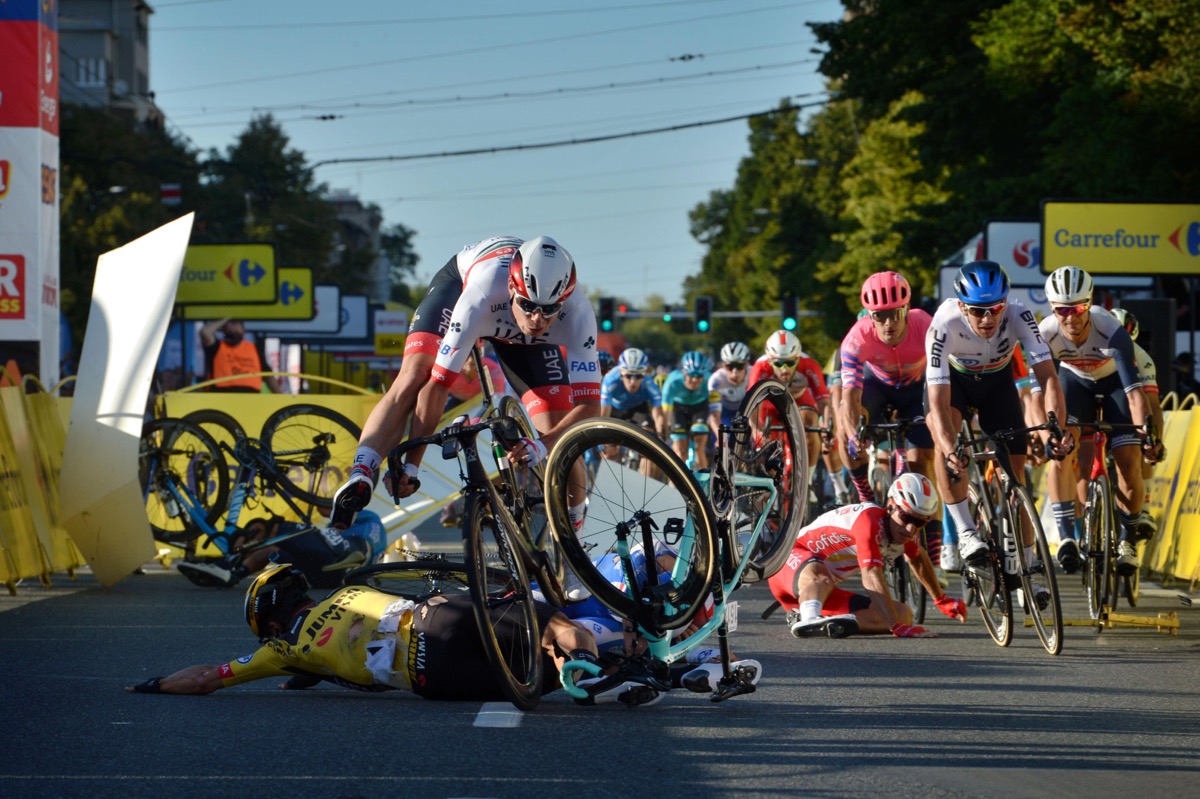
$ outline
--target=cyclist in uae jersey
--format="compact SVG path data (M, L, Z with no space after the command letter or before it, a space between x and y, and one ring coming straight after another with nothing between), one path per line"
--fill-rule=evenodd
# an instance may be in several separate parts
M1009 279L1001 266L991 261L975 261L962 266L955 281L956 298L945 300L935 314L926 337L927 422L937 450L935 461L940 492L957 532L962 561L971 566L986 558L987 546L978 533L968 507L966 480L951 481L951 475L961 475L967 467L967 457L955 451L963 421L977 411L979 424L985 432L1025 428L1023 411L1010 363L1018 343L1023 348L1036 378L1044 390L1043 404L1036 408L1039 425L1050 411L1060 420L1065 418L1065 406L1060 385L1048 349L1039 332L1034 315L1019 300L1009 297ZM1016 476L1023 483L1026 444L1023 439L1006 441ZM1055 457L1065 457L1075 445L1069 433L1052 446ZM1032 530L1024 530L1023 540L1027 548L1032 546ZM1038 432L1044 448L1050 441L1049 431Z
M688 462L689 439L694 441L695 467L702 469L708 467L708 451L709 431L719 428L721 407L719 396L708 389L708 379L711 373L712 361L701 352L687 352L681 360L681 367L669 374L662 388L662 402L673 449L683 461Z
M838 413L838 429L842 452L860 501L876 502L869 474L870 466L865 444L856 439L861 417L874 422L889 422L889 409L897 419L924 419L924 375L926 360L924 342L932 318L924 310L911 308L912 291L909 282L899 272L883 271L870 275L861 288L860 299L868 315L855 323L841 344L841 366L842 398ZM908 468L935 480L933 440L923 421L908 429L905 445ZM941 568L942 523L936 518L926 528L926 544L929 556L937 568Z
M251 630L264 644L251 654L223 664L190 666L169 676L150 679L127 690L146 693L205 694L250 681L277 676L292 677L283 687L306 688L323 681L362 691L407 690L427 698L503 702L505 695L485 655L469 597L462 595L434 596L420 604L363 586L343 587L315 604L307 595L307 583L302 573L283 563L261 573L247 592L246 617ZM535 609L542 628L546 678L541 689L546 693L558 687L558 669L568 658L597 653L592 635L548 605L538 602ZM497 608L500 636L518 636L521 631Z
M821 426L829 432L824 436L817 432L807 432L806 438L809 472L806 476L806 485L811 485L819 454L832 451L833 434L833 409L821 366L817 361L803 353L799 339L789 331L780 329L771 334L765 343L763 356L758 359L751 369L748 382L751 387L765 379L774 378L786 385L799 407L801 419L806 428Z
M940 505L931 482L922 475L910 472L900 475L889 490L886 508L870 503L848 505L827 512L802 529L784 567L769 579L768 584L775 599L788 613L788 626L795 637L827 636L840 637L858 632L870 634L891 633L899 637L933 637L922 628L912 625L912 608L890 596L883 570L895 558L903 555L942 613L965 623L967 612L964 602L946 595L938 584L930 559L917 543L920 531L937 512ZM865 594L853 593L837 586L859 571Z
M1041 321L1040 332L1058 363L1069 424L1096 421L1096 395L1103 395L1103 420L1111 424L1137 424L1143 431L1114 431L1108 445L1116 465L1117 479L1114 487L1121 526L1117 550L1118 573L1131 575L1140 566L1136 553L1136 542L1154 531L1138 524L1145 495L1141 459L1155 462L1161 458L1162 450L1135 360L1132 338L1120 322L1103 308L1092 305L1093 281L1086 271L1070 265L1054 271L1046 281L1046 294L1054 313ZM1075 528L1074 516L1076 500L1085 503L1090 474L1082 473L1077 464L1091 464L1092 452L1091 437L1082 436L1077 460L1049 465L1050 495L1061 540L1058 557L1065 570L1078 564L1078 555L1073 555Z
M399 376L365 422L349 480L335 494L333 524L346 527L370 499L383 455L400 441L411 413L413 439L431 434L441 418L449 389L479 338L489 340L513 391L522 399L542 440L523 440L508 455L515 461L539 462L560 434L574 422L599 414L599 367L596 347L597 327L593 308L582 292L576 293L576 268L571 255L549 236L525 241L510 237L494 237L464 248L434 276L428 293L413 315ZM391 478L399 498L415 492L423 448L409 450L402 473ZM581 463L571 494L572 513L581 522L586 476Z

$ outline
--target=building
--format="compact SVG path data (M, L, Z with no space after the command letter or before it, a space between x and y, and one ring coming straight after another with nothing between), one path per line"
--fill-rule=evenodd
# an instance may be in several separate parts
M149 24L153 9L145 0L59 0L60 98L61 102L93 107L107 107L127 112L139 123L161 125L164 117L155 104L150 82Z
M378 206L365 206L355 194L345 189L334 189L324 198L334 207L338 223L338 230L334 238L330 262L336 264L343 249L362 250L369 247L377 256L371 268L365 292L372 302L387 302L390 298L390 263L381 251L381 227L383 219Z

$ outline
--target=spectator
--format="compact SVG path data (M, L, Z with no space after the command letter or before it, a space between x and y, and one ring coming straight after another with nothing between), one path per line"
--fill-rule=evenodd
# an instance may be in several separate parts
M270 391L280 392L278 381L272 377L265 379L257 374L264 371L265 358L258 344L245 338L245 328L243 320L224 318L209 322L201 327L200 336L205 355L207 380L225 378L210 388L214 391L252 393L261 393L265 384ZM219 330L222 335L219 340L216 335Z

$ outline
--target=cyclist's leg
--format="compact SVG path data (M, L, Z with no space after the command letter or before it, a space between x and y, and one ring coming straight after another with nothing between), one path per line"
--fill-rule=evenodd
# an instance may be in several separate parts
M693 443L695 454L695 469L703 469L709 467L708 443L709 445L709 429L706 425L694 424L690 430L690 436Z
M820 433L815 432L805 432L805 443L807 447L808 459L808 474L803 476L805 486L811 486L812 479L818 460L822 454ZM801 404L799 408L802 421L806 429L817 426L821 421L815 405Z

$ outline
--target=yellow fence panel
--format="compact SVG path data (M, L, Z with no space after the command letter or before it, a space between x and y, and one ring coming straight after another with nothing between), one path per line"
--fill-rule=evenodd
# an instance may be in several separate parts
M15 591L15 581L29 577L46 575L47 567L42 555L28 489L22 472L24 459L18 451L17 437L27 440L28 435L21 398L22 388L12 386L0 388L0 546L3 550L4 570L4 581L9 587L10 592Z

